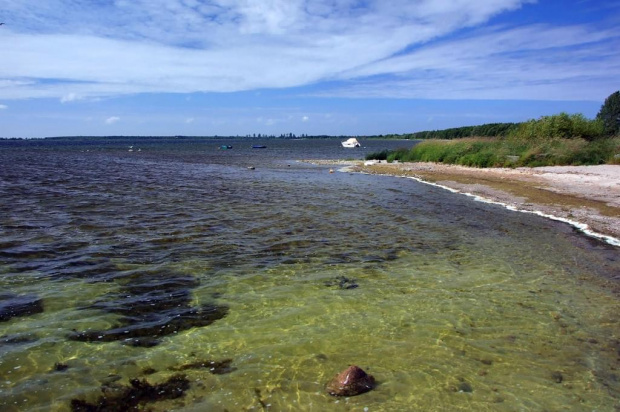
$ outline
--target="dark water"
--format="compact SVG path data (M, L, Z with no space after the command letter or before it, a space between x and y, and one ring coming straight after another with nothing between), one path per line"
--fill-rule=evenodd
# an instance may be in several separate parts
M122 398L135 378L160 386L174 376L178 387L160 397L145 389L140 404L153 410L613 410L620 405L620 332L617 276L620 271L619 249L585 237L568 226L536 216L517 213L405 179L352 174L294 161L298 159L361 159L367 152L410 145L407 141L365 141L362 149L343 149L337 140L258 140L129 139L0 143L0 405L3 410L70 410L79 401L97 403L102 393ZM323 389L331 377L351 364L359 364L380 382L374 391L352 398L331 398ZM232 150L219 150L221 144L233 145ZM250 148L263 143L267 149Z

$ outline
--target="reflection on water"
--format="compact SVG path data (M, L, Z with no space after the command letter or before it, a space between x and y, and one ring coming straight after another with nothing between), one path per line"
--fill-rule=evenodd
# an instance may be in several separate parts
M219 151L220 142L131 142L142 151L128 152L126 142L93 141L86 144L1 147L0 163L0 309L17 308L16 301L33 303L31 308L0 320L0 404L3 410L70 410L71 401L96 403L105 394L152 394L144 381L164 392L166 382L177 382L184 393L141 405L154 410L218 411L231 410L372 410L613 410L619 406L620 306L616 276L620 271L619 249L583 237L568 226L529 215L519 214L404 179L329 172L326 168L297 163L290 159L354 157L364 153L342 150L337 141L267 141L267 149L252 151L250 144L232 140L233 150ZM376 377L377 389L357 397L337 398L327 395L323 387L333 376L354 363ZM371 142L377 148L403 146L397 142Z

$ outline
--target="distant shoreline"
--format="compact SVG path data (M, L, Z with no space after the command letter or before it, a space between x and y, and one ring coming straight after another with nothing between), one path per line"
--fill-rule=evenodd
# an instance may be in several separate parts
M562 166L508 169L504 168L478 168L432 163L377 163L358 161L338 162L310 161L317 164L329 164L346 166L348 171L414 178L423 182L440 186L461 193L477 197L481 200L501 204L511 209L540 215L569 223L591 236L596 237L612 245L620 246L620 165L580 166Z

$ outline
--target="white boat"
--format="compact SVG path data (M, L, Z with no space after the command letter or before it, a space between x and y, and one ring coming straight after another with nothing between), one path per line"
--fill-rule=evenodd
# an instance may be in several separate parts
M356 138L349 138L349 139L343 142L342 141L342 146L346 148L352 148L361 147L361 145L357 140Z

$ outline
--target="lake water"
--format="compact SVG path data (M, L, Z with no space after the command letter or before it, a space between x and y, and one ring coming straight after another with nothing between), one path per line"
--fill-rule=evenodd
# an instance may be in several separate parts
M586 237L565 224L508 210L408 179L329 171L330 167L299 163L296 159L361 159L368 151L411 146L411 142L368 140L361 149L343 149L338 140L225 140L124 138L65 141L0 141L0 349L0 410L5 411L52 411L87 410L87 403L125 411L133 397L142 401L137 407L157 411L430 411L611 411L620 409L620 249ZM353 363L374 376L378 384L373 391L350 398L331 397L324 389L332 377Z

